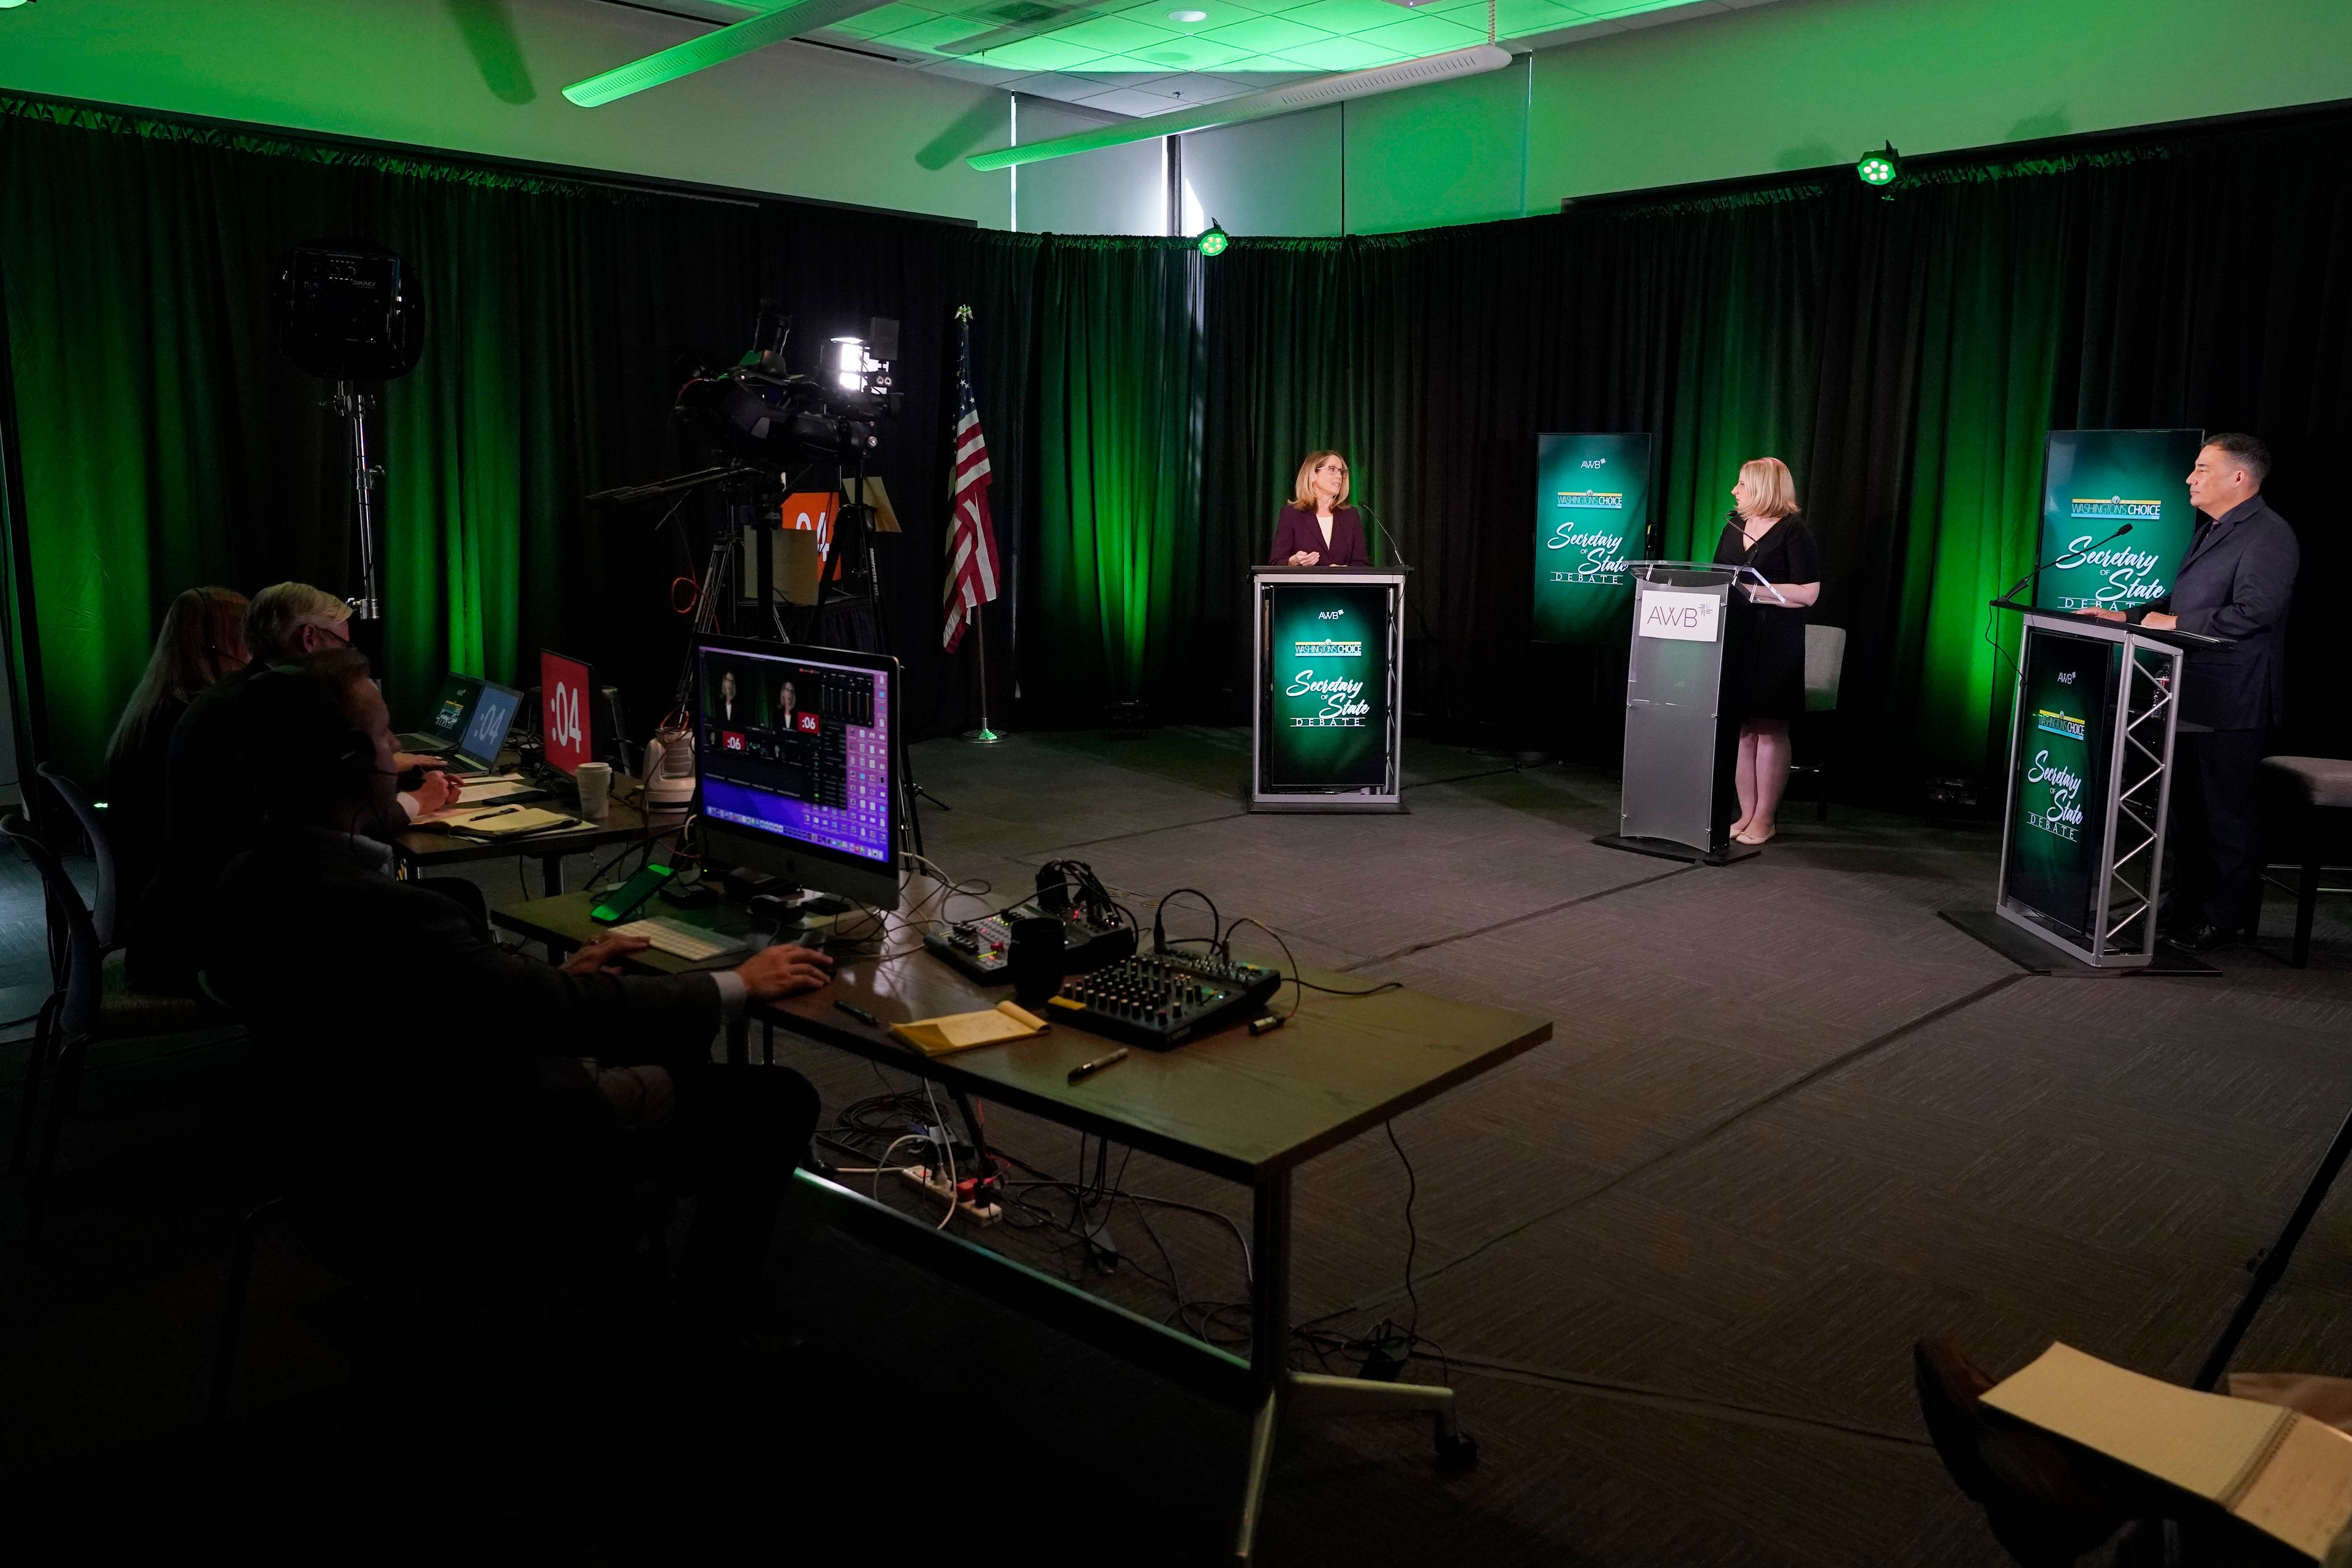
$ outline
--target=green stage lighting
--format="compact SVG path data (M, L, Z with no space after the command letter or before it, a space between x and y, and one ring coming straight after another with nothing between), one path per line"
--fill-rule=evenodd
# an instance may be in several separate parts
M1857 175L1865 184L1876 187L1889 186L1898 179L1901 170L1901 157L1889 142L1878 152L1866 154L1855 164Z
M1230 237L1213 217L1210 226L1197 237L1196 243L1199 253L1205 258L1213 258L1224 252L1229 247Z

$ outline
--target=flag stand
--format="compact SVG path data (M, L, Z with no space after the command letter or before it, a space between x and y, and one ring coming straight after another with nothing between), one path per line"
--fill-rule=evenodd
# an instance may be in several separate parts
M963 732L961 737L964 742L978 745L990 746L1001 743L1003 737L990 727L987 711L987 689L984 618L975 610L972 615L972 627L976 639L980 682L980 722L976 729Z

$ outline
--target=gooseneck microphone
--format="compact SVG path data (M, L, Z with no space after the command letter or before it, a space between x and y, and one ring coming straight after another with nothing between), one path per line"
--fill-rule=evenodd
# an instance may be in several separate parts
M1396 547L1395 536L1387 530L1384 523L1380 522L1373 509L1366 502L1357 500L1351 503L1377 526L1380 534L1386 542L1389 549L1398 564L1404 566L1407 570L1412 570L1412 564Z
M2111 534L2087 546L2078 548L2070 546L2050 560L2035 566L2000 596L2000 600L2013 600L2018 592L2042 571L2050 568L2070 556L2097 549L2131 532L2134 527L2134 522L2126 521Z

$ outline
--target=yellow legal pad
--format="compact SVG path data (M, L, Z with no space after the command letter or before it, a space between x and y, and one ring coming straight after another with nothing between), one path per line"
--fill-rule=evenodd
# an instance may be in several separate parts
M1027 1037L1047 1031L1047 1023L1008 1000L1000 1003L992 1010L948 1016L892 1025L890 1034L933 1058L968 1048Z
M1985 1394L1984 1403L2207 1499L2316 1560L2352 1517L2352 1436L2286 1408L2179 1387L2128 1371L2055 1342L2042 1356Z

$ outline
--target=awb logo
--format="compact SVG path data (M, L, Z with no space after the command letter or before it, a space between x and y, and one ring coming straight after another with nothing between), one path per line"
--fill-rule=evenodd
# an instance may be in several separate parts
M1710 594L1653 589L1641 595L1637 632L1640 637L1670 640L1717 641L1722 602Z
M1318 618L1321 620L1335 620L1344 617L1346 613L1344 608L1336 608L1318 613Z

